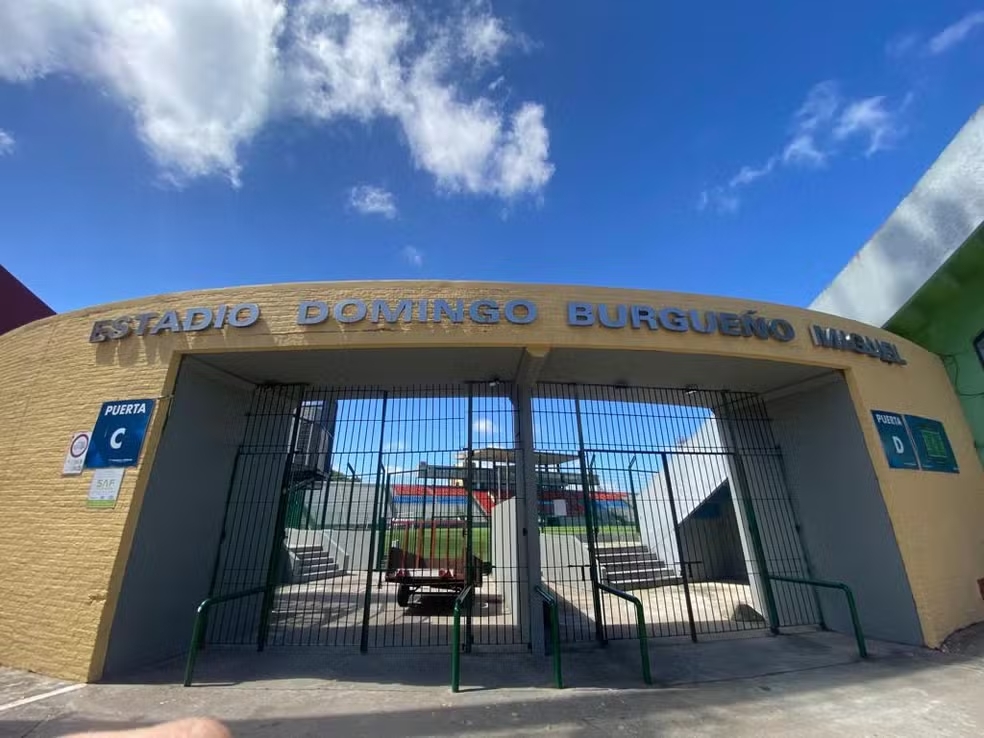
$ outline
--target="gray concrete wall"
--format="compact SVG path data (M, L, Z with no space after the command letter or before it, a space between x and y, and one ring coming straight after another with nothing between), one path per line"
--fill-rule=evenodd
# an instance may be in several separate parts
M144 665L186 652L197 605L207 596L212 567L221 528L226 494L250 396L247 385L235 385L187 361L181 369L166 427L158 449L144 499L110 635L105 674L109 678Z
M803 538L817 577L844 582L853 588L867 636L912 644L923 643L914 603L894 534L844 378L838 375L833 382L769 401L768 408L775 434L783 447L790 483L803 525ZM826 592L819 596L826 623L836 631L852 632L842 593Z
M492 533L492 550L494 554L494 568L491 578L496 581L497 587L502 596L505 613L514 615L513 624L518 620L520 597L519 543L516 523L517 507L521 502L515 497L499 503L493 508L491 517Z
M542 571L542 579L546 581L567 581L579 577L583 571L585 579L589 577L586 568L589 562L586 548L579 538L573 535L565 534L552 534L549 528L540 532L539 540L540 556ZM567 567L576 567L573 571Z
M277 387L254 394L230 491L224 538L221 546L213 595L238 592L265 584L275 535L275 525L293 423L293 414L301 395L298 387ZM260 617L260 596L224 603L210 619L206 642L242 643L254 640ZM287 564L286 547L281 547L280 573L282 578Z
M737 519L728 487L723 487L706 502L716 507L716 513L713 517L707 516L698 511L680 524L681 540L684 558L692 563L688 569L689 578L694 582L748 579L741 543Z
M375 480L354 483L342 480L334 480L328 485L323 483L312 488L306 496L306 505L313 520L319 525L324 521L324 528L343 529L347 526L366 528L370 526L376 490Z
M677 446L678 453L670 453L667 458L667 467L660 473L652 475L637 496L642 541L667 564L679 572L680 560L673 528L668 483L672 484L678 521L682 521L728 479L729 470L726 457L721 454L699 454L702 450L722 448L722 442L716 420L712 417L702 424L692 436Z
M765 617L769 617L763 572L767 570L770 574L801 577L806 575L805 554L797 533L795 511L785 479L778 444L768 415L759 398L735 395L725 400L718 410L718 427L726 446L739 452L728 457L729 481L752 593L753 607ZM774 582L771 587L780 625L789 624L808 624L818 622L820 617L813 597L799 586ZM756 556L752 528L754 522L759 533L764 561Z

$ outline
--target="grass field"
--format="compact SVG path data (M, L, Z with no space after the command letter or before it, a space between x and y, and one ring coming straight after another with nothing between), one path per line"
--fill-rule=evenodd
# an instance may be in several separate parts
M419 549L425 558L430 558L432 549L434 557L438 560L464 559L466 540L464 528L434 528L404 527L387 530L385 552L395 545L405 550L416 553ZM484 561L494 561L495 557L490 537L491 529L486 526L475 526L472 535L473 554ZM598 537L627 542L638 541L640 538L634 526L604 525L598 527L597 533ZM585 532L583 526L550 526L541 528L542 535L574 535L583 536Z
M634 526L630 525L626 526L620 525L603 525L597 527L597 535L600 537L604 536L621 541L632 541L639 540L639 535ZM548 535L576 535L583 536L586 532L584 527L579 525L571 526L548 526L540 528L541 534Z
M424 558L430 558L432 549L435 558L439 560L464 559L466 540L464 528L397 528L388 530L386 550L396 545L405 550L413 552L421 550ZM491 560L490 552L489 527L474 527L472 535L473 554L484 561Z

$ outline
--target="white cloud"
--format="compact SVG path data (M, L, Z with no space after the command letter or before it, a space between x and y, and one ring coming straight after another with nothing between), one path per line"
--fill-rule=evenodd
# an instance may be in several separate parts
M771 156L763 166L757 168L750 166L743 166L735 176L729 181L728 186L732 188L749 184L771 173L778 159L776 156Z
M904 133L898 119L911 100L911 93L894 109L888 107L885 96L877 96L856 100L845 100L835 82L829 80L814 85L792 117L788 137L778 153L772 155L760 166L745 165L723 185L711 186L700 193L697 204L698 210L712 209L719 213L736 213L740 207L740 192L744 188L775 173L781 163L784 167L817 168L825 166L831 158L840 153L850 139L858 138L867 139L866 156L870 156L891 146Z
M735 213L739 210L740 204L740 198L735 194L731 188L719 186L717 186L703 190L698 197L697 209L701 211L711 209L720 214L730 214Z
M495 426L491 419L487 418L478 418L473 423L472 429L475 434L483 436L490 436L495 434L496 430Z
M811 166L821 166L826 162L827 154L818 148L813 135L809 133L799 133L784 148L782 154L782 161L786 164L799 164Z
M918 34L909 32L894 37L888 41L885 47L885 53L890 58L896 59L904 57L917 50L917 47L920 43L920 38Z
M798 134L817 130L831 121L841 103L841 96L835 81L827 80L814 85L808 93L806 98L801 106L794 115L794 132Z
M13 136L3 129L0 129L0 156L12 154L16 146L16 142Z
M160 0L36 0L0 4L0 78L18 83L58 72L79 76L108 91L132 112L140 138L166 175L177 181L209 174L223 174L236 183L239 173L238 148L255 134L269 114L272 87L277 73L277 39L285 13L284 3L271 0Z
M415 165L435 178L439 188L447 192L493 195L507 199L540 194L553 174L543 106L527 101L510 112L481 94L470 94L466 87L474 82L488 94L488 83L475 80L472 71L496 65L503 49L514 40L500 19L476 3L448 21L391 0L241 0L36 0L0 4L0 81L23 82L58 73L73 75L104 89L132 112L139 136L166 175L176 182L219 173L238 183L242 149L270 119L294 115L323 126L345 117L367 122L381 117L395 120L402 129Z
M423 252L413 246L407 245L401 251L401 255L403 259L413 266L420 268L423 263Z
M841 141L854 136L866 137L868 141L866 157L888 148L900 134L895 114L885 108L885 96L876 96L857 101L849 105L843 110L833 131L834 139Z
M984 26L984 10L980 10L969 13L931 38L928 43L927 47L930 54L940 54L950 49L963 41L979 27Z
M473 11L466 14L462 27L462 39L461 43L464 54L479 64L489 64L494 62L510 38L503 25L501 20L487 13Z
M345 115L367 120L380 116L396 119L402 127L415 165L431 174L445 192L496 195L508 199L541 192L555 170L549 160L549 137L540 104L525 103L507 120L489 97L464 95L455 79L460 59L492 64L507 38L499 20L476 10L469 11L461 23L415 27L413 17L403 6L348 0L302 0L292 18L288 90L300 113L322 121Z
M389 219L393 218L398 214L393 194L382 188L370 185L360 185L352 188L349 193L349 206L363 214L369 215L374 214Z

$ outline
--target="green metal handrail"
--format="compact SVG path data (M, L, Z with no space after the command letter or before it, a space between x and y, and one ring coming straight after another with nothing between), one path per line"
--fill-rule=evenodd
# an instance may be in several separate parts
M474 593L474 586L468 585L459 594L455 600L453 610L452 656L451 665L451 692L459 692L460 680L460 618L462 605Z
M204 628L208 611L213 605L250 596L264 593L266 589L265 585L243 591L210 597L203 600L197 609L189 653L186 665L183 686L187 687L191 686L198 651L201 646L201 641L204 635Z
M550 609L551 619L551 636L553 661L555 684L558 689L563 689L563 684L560 645L559 626L558 601L555 596L547 591L542 585L538 584L534 588L535 593L539 595L547 604Z
M644 682L648 685L652 684L652 680L648 647L648 636L643 605L639 598L605 584L599 583L596 588L607 593L625 600L635 605L637 618L637 628L640 645L642 668Z
M767 578L771 581L779 581L816 587L841 590L845 594L853 626L859 654L861 658L868 658L865 638L858 613L853 592L847 584L839 582L775 575L770 574Z

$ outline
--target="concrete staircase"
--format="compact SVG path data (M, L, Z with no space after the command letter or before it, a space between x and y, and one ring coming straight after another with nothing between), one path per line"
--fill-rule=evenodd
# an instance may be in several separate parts
M297 545L290 548L291 569L290 584L298 584L340 576L345 573L343 569L328 552L318 545Z
M682 580L675 570L670 567L647 547L640 543L611 543L599 542L596 546L596 555L602 580L612 586L622 590L646 589L675 584L679 584Z

